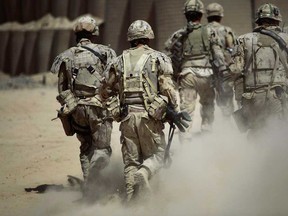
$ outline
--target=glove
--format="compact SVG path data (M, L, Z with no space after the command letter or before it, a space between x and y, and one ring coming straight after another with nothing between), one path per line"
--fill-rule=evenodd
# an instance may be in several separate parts
M166 115L167 119L174 123L181 132L185 132L185 128L187 128L189 127L189 123L188 125L187 120L188 122L192 121L191 117L190 116L187 112L184 111L180 112L176 112L173 107L168 105L167 108Z

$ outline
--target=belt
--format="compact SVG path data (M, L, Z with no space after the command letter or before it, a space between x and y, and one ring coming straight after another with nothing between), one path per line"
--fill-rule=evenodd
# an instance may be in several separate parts
M90 98L95 96L96 95L93 95L89 96L75 96L80 99L85 99Z
M146 110L144 106L140 105L141 106L137 105L128 105L128 113L133 112L139 113L144 112L146 112Z
M267 91L271 89L273 89L277 87L280 87L284 89L284 86L280 85L271 85L273 86L269 85L262 85L264 86L249 87L246 86L245 91L246 92L262 92Z

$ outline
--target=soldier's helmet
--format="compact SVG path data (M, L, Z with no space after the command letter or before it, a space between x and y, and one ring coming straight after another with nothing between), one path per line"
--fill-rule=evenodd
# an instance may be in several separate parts
M73 28L73 29L75 33L83 31L87 31L92 33L92 35L99 35L99 29L95 19L90 16L82 16L84 17L80 17L76 22Z
M128 41L132 41L136 39L146 38L149 39L154 39L154 33L151 27L146 21L142 20L137 20L132 23L131 24L128 29L127 36Z
M281 22L282 21L282 17L280 11L280 9L274 5L270 3L265 3L259 7L257 11L256 16L255 22L258 23L258 21L264 18L267 18Z
M184 5L184 14L186 14L186 13L191 11L192 12L199 12L203 14L204 12L204 5L202 1L200 0L187 0Z
M216 16L218 16L223 17L224 15L224 10L222 6L220 4L216 3L212 3L210 4L206 7L206 11L207 17Z

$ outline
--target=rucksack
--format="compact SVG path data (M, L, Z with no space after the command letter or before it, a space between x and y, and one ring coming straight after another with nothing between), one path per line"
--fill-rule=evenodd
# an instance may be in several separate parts
M102 75L101 73L103 72L105 63L104 62L96 48L93 48L84 46L80 46L75 48L74 53L72 64L72 90L74 94L78 97L87 96L93 96L97 94L101 83Z

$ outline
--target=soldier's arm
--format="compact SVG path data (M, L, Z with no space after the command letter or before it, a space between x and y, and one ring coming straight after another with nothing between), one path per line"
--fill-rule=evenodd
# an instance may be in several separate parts
M213 67L215 67L219 73L225 73L226 70L227 72L227 64L225 60L224 54L223 47L221 47L220 39L216 33L216 31L212 31L210 37L210 41L211 51L213 62L212 60Z
M159 66L158 64L159 73L158 78L160 95L161 94L167 97L168 97L169 102L175 109L177 106L177 92L174 83L172 79L173 75L173 71L171 61L171 59L167 57L161 57L163 58L159 58Z
M233 30L230 27L226 27L225 29L226 33L225 36L225 40L226 44L225 44L228 49L232 49L236 44L236 35Z
M237 45L234 47L230 64L229 65L230 72L236 76L241 75L244 69L245 62L244 61L244 55L245 51L243 38L242 40L241 38L237 40Z
M63 91L67 90L69 87L69 82L66 69L65 64L66 63L62 63L59 70L58 75L58 92L61 93Z
M109 49L109 52L107 52L107 63L109 63L113 61L116 57L116 53L115 52L113 49Z
M99 92L102 99L105 100L109 98L111 96L116 95L119 91L119 85L118 76L116 75L116 71L114 66L115 65L111 64L107 67L107 69L104 73L104 78L102 81Z
M176 92L174 84L172 80L172 76L170 75L161 75L158 77L160 89L160 93L165 96L168 97L169 103L173 106L171 107L177 108L177 92Z
M67 66L68 58L64 57L66 56L66 52L63 52L55 58L51 67L50 71L55 74L58 74L58 92L61 93L61 92L66 90L70 87L69 84L69 75L67 71Z

